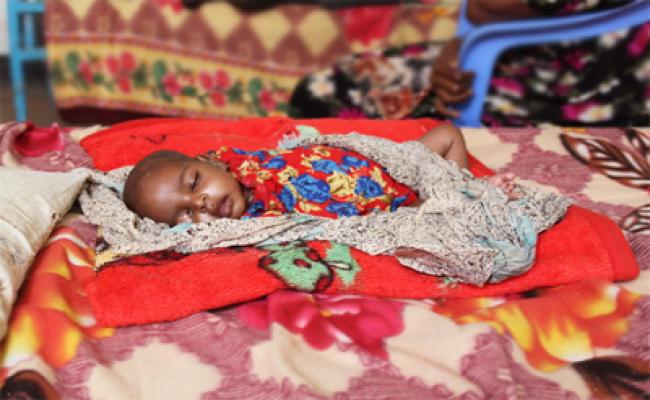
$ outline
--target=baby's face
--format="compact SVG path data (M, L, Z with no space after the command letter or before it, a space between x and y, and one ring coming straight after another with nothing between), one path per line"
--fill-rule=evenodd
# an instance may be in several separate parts
M155 221L174 225L188 222L192 223L206 222L220 218L239 219L246 210L246 202L243 190L240 184L230 173L210 163L196 160L166 160L155 164L146 172L136 189L134 205L135 211L141 216L150 218Z

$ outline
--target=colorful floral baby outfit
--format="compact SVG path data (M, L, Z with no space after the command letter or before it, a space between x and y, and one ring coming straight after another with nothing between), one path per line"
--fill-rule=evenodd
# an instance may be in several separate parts
M342 216L362 215L374 211L393 211L402 205L408 205L417 199L417 194L406 186L396 181L385 172L384 168L375 162L355 152L324 145L300 146L292 150L256 151L249 152L234 148L224 147L207 155L212 159L226 163L236 178L250 191L252 198L243 217L275 216L292 212L335 218Z
M504 52L496 63L482 115L482 122L489 126L522 126L549 122L561 125L631 125L650 126L650 22L638 26L606 34L594 39L577 42L563 42L550 45L518 48ZM346 56L330 68L305 77L294 90L291 101L291 113L292 117L311 118L331 116L345 118L379 118L390 119L427 117L442 118L433 105L434 95L430 89L432 67L443 43L423 43L380 51ZM561 15L618 6L630 0L522 0L543 15Z

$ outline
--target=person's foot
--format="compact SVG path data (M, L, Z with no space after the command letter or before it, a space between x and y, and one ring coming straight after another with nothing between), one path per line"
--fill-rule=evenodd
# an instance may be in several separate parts
M515 200L521 198L521 193L516 190L515 175L512 173L506 173L504 174L499 174L492 176L486 178L486 181L495 186L501 189L507 196L509 200Z

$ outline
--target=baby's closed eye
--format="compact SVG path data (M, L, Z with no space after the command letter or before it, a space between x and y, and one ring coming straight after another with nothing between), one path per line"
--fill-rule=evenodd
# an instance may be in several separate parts
M191 191L195 191L198 186L198 184L200 180L200 173L197 171L196 171L193 176L190 186Z

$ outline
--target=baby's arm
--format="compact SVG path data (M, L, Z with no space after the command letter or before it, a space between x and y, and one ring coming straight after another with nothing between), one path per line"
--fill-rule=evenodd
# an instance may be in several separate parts
M441 124L432 129L419 139L425 146L445 159L453 161L461 168L468 168L468 161L466 145L460 129L450 124ZM409 204L408 207L418 207L424 202L420 199Z
M460 168L468 168L467 149L461 131L456 127L450 124L442 124L435 127L418 140L431 150L446 159L456 162Z
M419 140L432 151L449 160L455 161L461 168L468 168L468 155L466 145L460 129L450 124L443 124L437 126L419 139ZM514 174L510 173L506 173L484 178L487 182L502 189L511 201L520 198L521 194L516 191L515 180ZM417 206L421 204L420 200L411 206Z

